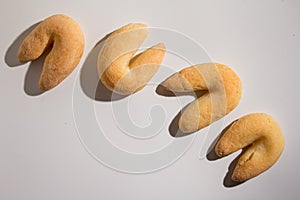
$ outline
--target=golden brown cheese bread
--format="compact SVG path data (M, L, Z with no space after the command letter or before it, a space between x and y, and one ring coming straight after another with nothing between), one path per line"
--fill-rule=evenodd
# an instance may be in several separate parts
M144 24L137 23L133 24L129 24L111 33L106 40L98 56L98 73L103 84L111 91L124 95L132 94L145 86L157 71L165 55L165 48L164 44L160 43L150 48L135 56L134 56L138 49L146 38L149 32L149 28Z
M279 158L284 148L284 138L280 127L276 120L269 115L262 113L254 113L242 117L230 125L230 127L225 131L216 144L215 149L216 154L221 157L228 155L238 150L243 149L243 151L236 165L231 178L236 181L243 182L260 174L271 167Z
M161 84L164 88L175 93L177 92L206 91L203 95L188 105L183 111L179 119L178 125L180 130L184 133L189 133L194 132L209 125L232 111L238 104L241 98L242 88L241 81L237 74L232 69L225 65L217 63L205 63L189 67L184 69L179 72L174 74Z
M34 60L40 57L46 49L53 45L52 49L45 59L39 83L40 90L48 90L56 86L68 76L72 72L79 62L84 50L84 36L79 24L69 17L61 14L57 14L49 17L38 24L30 34L23 41L19 48L17 57L21 63Z

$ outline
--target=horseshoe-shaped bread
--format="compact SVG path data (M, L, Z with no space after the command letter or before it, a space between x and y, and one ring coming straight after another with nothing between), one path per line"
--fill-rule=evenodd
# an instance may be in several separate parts
M139 90L145 86L157 71L165 55L165 48L164 44L160 43L150 48L135 56L134 55L148 35L149 30L147 26L148 25L136 23L134 24L129 24L111 33L106 40L98 56L98 73L103 84L110 90L116 93L126 95L131 94Z
M232 69L222 64L214 63L205 63L186 68L175 74L170 77L161 84L165 89L176 93L177 92L206 91L203 95L188 105L183 111L179 119L178 125L180 130L184 133L191 133L196 131L209 125L213 122L219 119L234 109L238 104L241 97L242 87L240 79Z
M279 158L284 148L284 138L280 127L276 120L269 115L262 113L254 113L242 117L230 125L228 129L221 136L215 147L215 151L218 156L221 157L228 155L238 150L243 149L243 153L241 155L232 174L232 180L243 182L260 174L271 167Z
M50 52L45 59L39 82L39 86L41 90L48 90L56 86L68 76L74 69L80 60L84 49L84 36L79 24L69 17L61 14L57 14L47 18L37 25L34 29L23 41L19 48L17 56L21 63L34 60L40 57L45 50L53 44L53 46Z

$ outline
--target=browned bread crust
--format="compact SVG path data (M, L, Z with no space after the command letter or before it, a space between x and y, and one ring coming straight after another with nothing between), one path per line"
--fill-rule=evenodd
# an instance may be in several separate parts
M24 40L20 46L18 52L18 58L21 63L34 60L40 57L45 50L52 45L53 46L49 54L47 55L43 64L43 68L39 82L39 86L41 90L48 90L56 86L68 76L72 72L79 62L84 50L84 36L79 24L69 17L61 14L57 14L49 17L41 22Z
M103 84L110 90L117 93L125 95L131 94L143 88L151 79L158 69L165 55L165 46L161 43L157 44L150 48L135 56L134 55L147 36L149 31L147 25L135 23L137 24L129 24L115 31L109 35L98 55L98 73Z
M270 168L279 158L284 148L284 138L280 127L276 120L272 116L262 113L255 113L244 116L240 118L232 124L230 126L221 137L216 144L215 149L216 154L221 157L228 155L243 148L244 150L240 157L234 170L231 178L236 181L242 182L258 175Z
M173 75L163 82L162 86L168 90L174 92L184 92L197 91L201 90L206 91L206 93L188 105L183 111L178 123L180 130L184 133L189 133L194 132L209 125L232 111L238 104L240 100L242 91L242 86L241 81L237 74L229 67L225 65L217 63L207 63L203 64L199 64L194 66L188 67Z

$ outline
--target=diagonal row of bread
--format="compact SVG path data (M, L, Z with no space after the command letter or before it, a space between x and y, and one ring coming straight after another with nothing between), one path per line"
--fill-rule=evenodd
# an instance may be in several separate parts
M228 66L217 63L204 63L185 68L165 80L161 85L167 90L175 93L205 91L202 95L188 105L183 111L179 119L178 128L185 134L193 133L207 126L231 112L239 103L242 92L242 85L239 76ZM134 93L142 89L150 80L158 70L165 56L166 48L163 43L159 43L136 55L137 51L148 35L150 29L144 24L127 24L109 34L98 56L98 71L100 80L110 90L116 93L127 95ZM243 182L260 174L271 167L279 159L284 147L284 138L280 126L272 116L262 113L254 113L242 117L233 122L220 137L215 147L215 152L220 158L242 149L243 151L232 174L232 180ZM45 50L52 46L51 50L45 59L39 82L40 90L49 90L55 87L67 77L79 63L84 49L84 35L78 23L69 17L60 14L51 16L43 21L27 36L19 47L18 56L19 62L24 63L39 58Z

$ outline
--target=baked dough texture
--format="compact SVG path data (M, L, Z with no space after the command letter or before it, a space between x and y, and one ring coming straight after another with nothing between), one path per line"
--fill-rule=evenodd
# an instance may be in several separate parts
M56 86L61 82L72 72L79 62L84 50L84 35L79 24L69 17L61 14L57 14L47 18L37 25L31 33L24 39L19 48L17 56L20 62L23 63L37 59L49 48L53 46L51 50L44 60L43 67L39 82L39 88L45 91L51 89Z
M233 172L231 179L235 181L242 182L252 178L260 174L270 168L279 158L284 148L284 139L281 128L275 119L270 115L262 113L253 113L240 118L230 125L228 129L222 134L215 147L215 151L218 156L221 157L228 155L238 150L243 149L243 151L239 159Z
M103 84L111 91L124 95L131 94L143 88L151 79L158 69L165 55L165 46L161 43L157 44L137 55L135 55L138 49L146 38L149 32L147 25L139 23L133 23L122 27L109 35L99 53L97 65L98 65L98 74Z
M189 67L184 69L179 72L174 74L161 84L165 89L175 93L190 92L205 91L205 93L194 101L192 102L183 110L179 119L178 126L181 132L188 134L194 132L207 126L229 113L237 106L240 100L242 91L242 86L241 81L237 74L229 67L225 65L217 63L205 63Z

